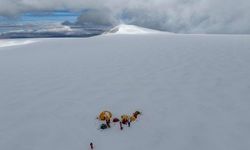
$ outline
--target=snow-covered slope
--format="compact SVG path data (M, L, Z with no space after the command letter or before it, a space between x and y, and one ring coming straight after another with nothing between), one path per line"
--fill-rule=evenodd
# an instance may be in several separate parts
M220 36L151 34L153 35L128 35L102 36L80 39L42 39L38 42L26 45L0 48L0 150L88 150L90 141L94 143L96 150L250 150L250 122L249 118L250 110L250 50L250 36ZM125 113L129 114L137 110L141 110L143 114L138 121L122 131L116 126L104 131L98 130L99 123L95 118L101 110L111 110L115 117Z
M133 25L130 25L123 24L119 25L113 28L106 32L104 33L107 34L156 34L163 33L163 32L155 30L150 29L137 26Z
M3 47L13 46L22 45L30 44L35 42L35 40L0 40L0 48Z

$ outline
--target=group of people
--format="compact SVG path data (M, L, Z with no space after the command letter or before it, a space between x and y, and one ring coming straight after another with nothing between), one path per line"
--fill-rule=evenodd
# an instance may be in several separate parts
M112 113L109 111L104 111L100 113L98 119L103 122L100 126L100 130L101 129L103 130L111 127L111 120L114 123L119 123L120 127L120 130L123 130L123 125L128 125L129 128L131 124L131 123L137 120L138 116L142 114L141 113L140 111L136 111L131 115L123 115L119 118L116 117L112 118Z

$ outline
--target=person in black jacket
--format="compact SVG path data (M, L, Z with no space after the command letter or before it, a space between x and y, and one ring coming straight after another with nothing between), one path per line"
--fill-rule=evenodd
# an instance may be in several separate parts
M90 146L91 150L95 149L94 148L93 143L91 141Z

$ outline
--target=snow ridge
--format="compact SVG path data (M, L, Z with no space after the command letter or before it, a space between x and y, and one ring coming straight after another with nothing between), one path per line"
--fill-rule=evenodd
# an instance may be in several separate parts
M105 33L108 34L150 34L163 33L163 32L151 29L141 27L133 25L131 25L121 24L111 29L107 32Z
M0 40L0 48L3 47L15 46L19 45L23 45L30 44L36 42L33 40Z

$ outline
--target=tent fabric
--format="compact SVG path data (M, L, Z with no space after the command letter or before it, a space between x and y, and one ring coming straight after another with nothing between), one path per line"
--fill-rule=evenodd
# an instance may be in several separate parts
M133 115L136 119L138 115L141 115L141 112L137 111L133 113Z
M99 116L99 120L103 121L108 120L110 120L112 117L112 113L109 111L105 111L101 112Z
M130 116L130 122L132 122L136 121L136 117L134 116Z
M113 121L114 122L118 122L121 121L117 118L114 118Z
M123 124L127 124L127 123L129 120L129 116L127 115L122 115L121 118Z

